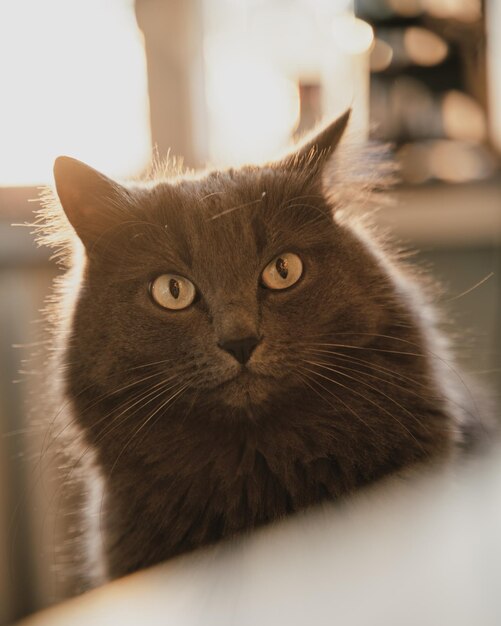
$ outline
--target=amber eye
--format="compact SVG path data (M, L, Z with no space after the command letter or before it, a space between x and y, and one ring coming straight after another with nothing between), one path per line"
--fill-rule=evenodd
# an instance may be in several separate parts
M264 286L276 290L285 289L295 284L299 279L303 272L303 265L299 256L293 253L285 253L278 256L267 265L262 274L262 281Z
M184 309L191 305L195 298L196 292L194 284L186 278L178 275L170 274L163 274L156 278L151 285L151 294L156 303L167 309L176 310Z

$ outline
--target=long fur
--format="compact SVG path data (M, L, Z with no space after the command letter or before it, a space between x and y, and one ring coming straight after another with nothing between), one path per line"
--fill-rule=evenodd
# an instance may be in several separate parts
M74 467L81 463L95 503L93 530L88 533L96 567L85 572L92 585L275 520L328 499L339 498L390 473L449 458L460 442L466 423L475 419L475 410L437 324L430 300L410 266L384 243L360 215L382 200L381 191L394 174L392 166L378 164L377 149L337 151L331 162L314 147L260 167L182 175L178 163L173 169L155 167L145 180L126 183L110 205L103 202L94 219L114 219L97 240L82 246L53 192L45 191L35 227L39 243L50 246L67 273L56 285L48 313L54 330L52 371L55 397L70 399L68 451ZM201 294L189 312L163 312L150 301L147 284L156 274L174 271L192 273ZM271 294L258 287L260 268L290 246L305 257L305 278L285 293ZM251 373L242 385L229 379L237 366L216 344L229 327L241 333L257 327L264 338L250 363ZM165 381L157 396L153 383ZM136 372L152 375L142 383ZM104 545L95 548L101 531Z

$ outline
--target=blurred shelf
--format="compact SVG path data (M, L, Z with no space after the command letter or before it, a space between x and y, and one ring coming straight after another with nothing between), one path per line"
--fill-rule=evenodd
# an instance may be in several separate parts
M33 227L22 225L15 225L11 222L0 219L0 268L11 267L16 267L30 265L39 265L49 263L50 252L48 249L38 247L35 241L35 237L33 233ZM23 222L20 218L19 222Z
M432 185L421 187L403 187L391 193L393 202L390 206L382 208L377 215L377 222L387 228L398 238L403 239L412 244L423 245L468 247L499 244L501 240L501 180L478 183L449 185Z

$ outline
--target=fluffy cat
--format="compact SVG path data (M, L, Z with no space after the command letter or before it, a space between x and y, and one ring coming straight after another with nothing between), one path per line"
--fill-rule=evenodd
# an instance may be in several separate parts
M416 277L403 262L392 256L358 220L342 217L336 197L336 182L325 185L325 173L348 122L348 112L282 159L268 164L120 185L77 160L62 156L55 163L56 188L66 219L58 203L47 199L42 226L44 242L58 246L68 269L60 290L55 356L62 374L62 393L70 401L75 460L91 455L94 463L85 470L90 487L103 486L99 518L105 579L114 578L346 494L391 473L448 457L460 441L469 415L468 400L449 362L445 341L435 327L433 315Z

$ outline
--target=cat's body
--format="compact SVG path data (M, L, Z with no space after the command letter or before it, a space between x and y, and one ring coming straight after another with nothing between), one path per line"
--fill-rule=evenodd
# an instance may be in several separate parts
M63 158L56 167L57 189L66 214L87 249L78 286L73 290L68 340L63 349L64 391L70 401L81 446L91 450L104 492L99 512L106 576L113 578L351 492L390 473L448 456L460 439L468 404L417 283L405 267L389 257L360 223L339 220L322 190L322 169L347 124L346 115L292 156L278 163L123 188L76 161ZM180 310L167 309L155 295L161 276L172 277L162 298L180 299L178 278L194 285L194 301ZM285 258L300 263L300 277L287 289L266 286L268 267L277 281Z

